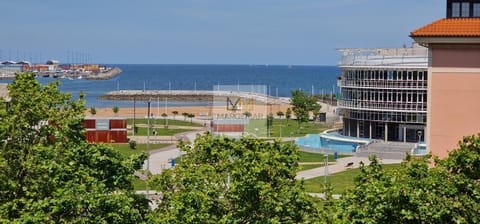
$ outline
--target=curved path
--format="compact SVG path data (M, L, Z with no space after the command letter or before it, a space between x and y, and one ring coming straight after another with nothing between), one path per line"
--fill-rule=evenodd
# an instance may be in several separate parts
M152 174L159 174L162 170L167 168L171 168L171 160L178 157L182 155L182 153L175 143L172 145L156 150L149 151L150 156L149 157L149 169ZM184 141L188 141L193 142L197 135L205 132L207 130L203 130L184 133L181 133L174 136L178 139L183 139ZM145 161L143 169L147 170L147 161Z
M152 174L159 174L163 169L172 168L171 160L178 157L182 155L182 153L178 147L174 144L160 149L150 151L149 164L149 169ZM360 162L362 162L366 165L370 164L368 157L358 157L354 156L352 157L347 157L338 159L335 164L329 164L327 167L327 174L331 174L341 172L346 170L350 168L357 168L360 166ZM325 176L325 167L319 167L313 169L305 170L297 173L296 179L311 179L316 177ZM195 139L197 134L202 134L207 130L203 128L203 130L177 134L174 136L178 139L182 139L193 143ZM379 158L382 164L395 164L403 162L401 159L383 159ZM147 160L144 164L144 169L147 170ZM353 165L348 166L346 165L353 162Z

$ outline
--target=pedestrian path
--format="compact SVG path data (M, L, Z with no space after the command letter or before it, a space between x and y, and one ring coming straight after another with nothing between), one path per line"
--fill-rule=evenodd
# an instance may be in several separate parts
M183 153L175 144L171 146L156 150L151 150L149 158L149 169L152 174L159 174L164 169L171 168L172 164L171 160L181 156ZM204 130L199 131L191 132L186 133L178 134L177 139L181 139L186 142L193 142L197 134L200 134L204 132ZM147 161L145 161L143 169L147 170Z
M320 167L312 169L301 171L297 173L296 179L311 179L317 177L324 176L326 172L327 175L344 171L348 169L354 168L358 168L360 166L360 162L363 162L365 165L369 165L370 163L369 159L365 157L346 157L338 159L336 163L332 165L328 165L327 167ZM395 164L403 162L399 159L380 159L381 164Z
M297 173L296 179L311 179L316 177L325 176L325 170L327 170L327 174L331 174L341 172L351 168L357 168L360 166L360 162L362 162L366 165L369 165L370 163L369 159L365 157L347 157L338 159L335 164L331 164L331 161L326 168L322 167L301 171ZM160 149L151 151L149 159L149 169L152 174L159 174L164 169L171 168L172 166L171 160L181 156L182 152L177 148L176 144ZM176 139L182 139L186 142L193 142L197 134L202 134L206 130L201 130L175 135ZM402 159L380 159L381 164L397 164L402 162ZM144 169L147 169L147 161L144 164Z

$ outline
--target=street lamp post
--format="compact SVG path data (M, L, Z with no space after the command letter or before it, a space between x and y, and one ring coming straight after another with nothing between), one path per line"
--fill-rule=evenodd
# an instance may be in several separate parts
M419 130L417 133L418 137L418 142L420 145L422 135L422 131Z
M326 193L327 184L328 168L328 155L326 154L324 154L324 193Z
M147 176L148 178L149 166L149 156L150 158L149 152L150 134L149 135L150 125L150 100L149 98L147 105L147 142L146 147L147 157ZM149 191L148 180L147 178L146 185L146 193L147 199L149 196Z

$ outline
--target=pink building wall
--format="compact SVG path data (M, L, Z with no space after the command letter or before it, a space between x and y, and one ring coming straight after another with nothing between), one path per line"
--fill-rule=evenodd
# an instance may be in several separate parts
M458 143L464 136L476 134L480 132L480 47L470 45L470 47L460 46L431 46L431 66L429 69L428 115L427 120L427 142L429 150L436 156L443 158L447 156L448 152L458 147Z

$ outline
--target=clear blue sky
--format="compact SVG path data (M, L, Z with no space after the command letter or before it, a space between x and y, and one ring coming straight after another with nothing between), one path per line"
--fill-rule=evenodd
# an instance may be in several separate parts
M25 56L27 60L41 60L56 59L64 62L74 57L86 59L88 53L94 62L103 63L194 64L272 64L335 65L340 57L335 48L401 47L405 44L409 47L413 39L408 37L410 31L445 16L445 0L242 0L71 0L16 0L2 2L0 12L1 33L0 38L0 60L17 60Z

